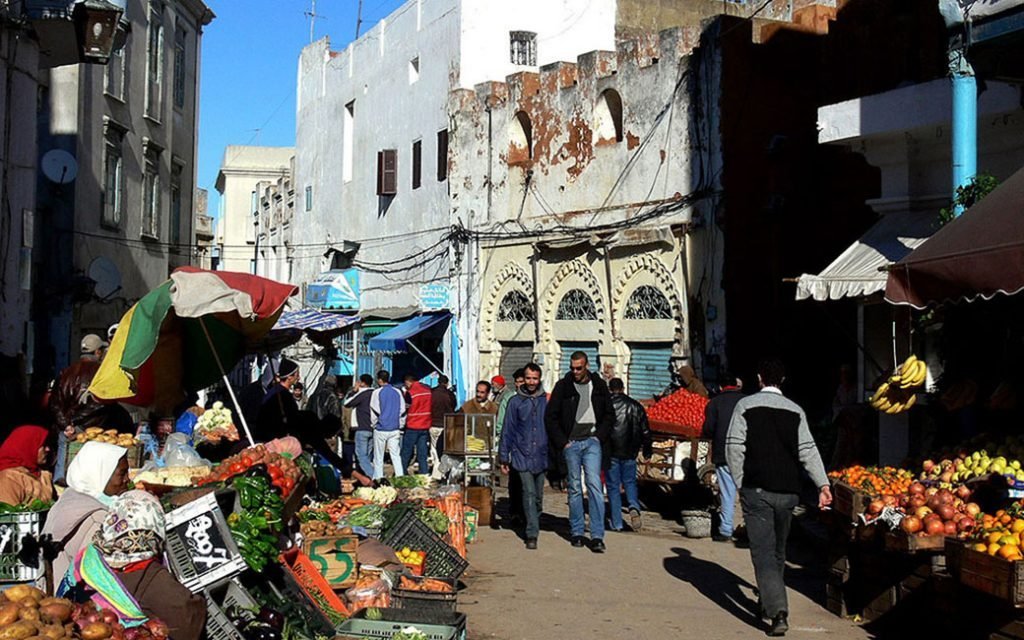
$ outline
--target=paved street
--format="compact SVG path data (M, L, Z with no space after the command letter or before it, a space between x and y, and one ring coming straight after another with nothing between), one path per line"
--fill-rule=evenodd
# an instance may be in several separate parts
M472 566L465 580L470 587L460 594L460 610L468 614L470 640L566 640L607 638L656 639L689 636L705 639L762 637L763 628L756 616L753 573L748 551L726 544L687 539L662 522L655 530L641 534L611 532L606 538L608 551L604 556L568 545L565 517L545 515L538 551L527 551L516 534L508 530L482 529L480 539L469 548ZM824 609L824 573L820 564L791 562L786 580L790 586L791 631L788 637L868 638L870 634L853 623L834 616ZM558 511L559 495L549 492L546 496L546 511ZM794 556L812 546L806 538L793 541ZM658 516L645 514L650 522Z

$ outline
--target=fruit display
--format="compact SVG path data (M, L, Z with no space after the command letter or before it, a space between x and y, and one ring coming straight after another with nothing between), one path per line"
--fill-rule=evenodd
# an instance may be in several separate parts
M224 440L235 442L240 438L233 419L231 410L219 401L215 401L211 407L198 415L198 419L193 431L196 440L214 443L218 443Z
M937 481L941 483L956 483L966 481L973 478L997 474L1004 476L1016 483L1024 483L1024 469L1019 459L1024 450L1016 436L1009 436L1002 444L988 443L991 448L981 448L968 453L965 449L953 456L947 457L936 462L932 460L925 460L922 465L921 479Z
M831 479L841 481L860 491L864 492L871 497L882 496L898 496L907 492L914 480L913 472L906 470L889 467L881 467L856 465L842 470L828 473Z
M210 474L211 470L210 466L193 466L191 467L164 467L141 471L133 477L133 481L137 484L165 485L179 487L193 486L198 480Z
M426 556L425 552L417 550L411 550L408 546L396 551L396 557L404 564L416 566L422 565Z
M91 441L97 441L112 444L126 448L139 444L139 440L130 434L124 433L120 433L114 429L109 429L105 430L100 427L90 427L75 436L75 441L79 443L83 443Z
M912 354L896 371L888 380L880 385L873 395L870 402L872 407L879 411L889 414L896 414L908 410L916 404L917 395L914 390L922 386L927 378L927 365Z
M1020 503L1016 503L1008 509L997 511L994 515L982 514L978 517L979 524L969 538L969 545L977 551L981 552L1010 561L1024 560L1024 519Z
M201 485L212 482L222 482L243 473L257 465L265 465L273 486L281 490L283 496L287 497L304 475L294 461L279 454L268 451L264 445L259 444L244 450L240 453L227 458L214 468L210 474L199 480L197 484Z
M965 537L975 528L980 509L976 503L968 502L972 493L967 487L961 486L955 492L947 489L925 488L923 484L915 482L910 487L907 493L897 499L897 506L907 514L900 522L900 529L909 535L933 536L937 535ZM878 500L872 502L868 507L868 513L879 513L886 506L883 498L880 505Z
M677 424L699 430L703 425L705 409L708 402L707 398L684 389L680 389L647 407L647 414L649 419Z

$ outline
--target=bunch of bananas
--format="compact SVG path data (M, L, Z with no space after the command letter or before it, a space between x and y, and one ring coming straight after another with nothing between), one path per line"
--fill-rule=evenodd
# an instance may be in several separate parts
M466 435L466 448L469 453L482 453L487 452L488 447L486 441L483 439L473 435Z
M927 365L912 354L895 372L887 381L881 384L871 398L871 406L877 410L889 414L897 414L909 409L917 402L917 394L912 390L923 385L927 377Z

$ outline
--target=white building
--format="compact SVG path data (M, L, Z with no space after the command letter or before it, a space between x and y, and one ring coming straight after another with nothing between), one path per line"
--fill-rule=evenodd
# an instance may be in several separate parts
M216 224L215 246L218 253L217 268L222 270L252 273L258 256L257 239L260 190L259 182L272 181L289 174L295 150L291 147L270 147L231 145L226 148L215 186L221 197Z

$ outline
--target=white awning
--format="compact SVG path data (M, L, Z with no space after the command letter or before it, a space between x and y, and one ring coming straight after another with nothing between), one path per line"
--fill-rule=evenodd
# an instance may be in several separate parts
M812 298L817 301L836 300L846 297L867 296L885 289L888 273L878 269L901 260L938 230L938 213L929 210L890 213L883 217L818 275L804 274L797 280L796 300Z

